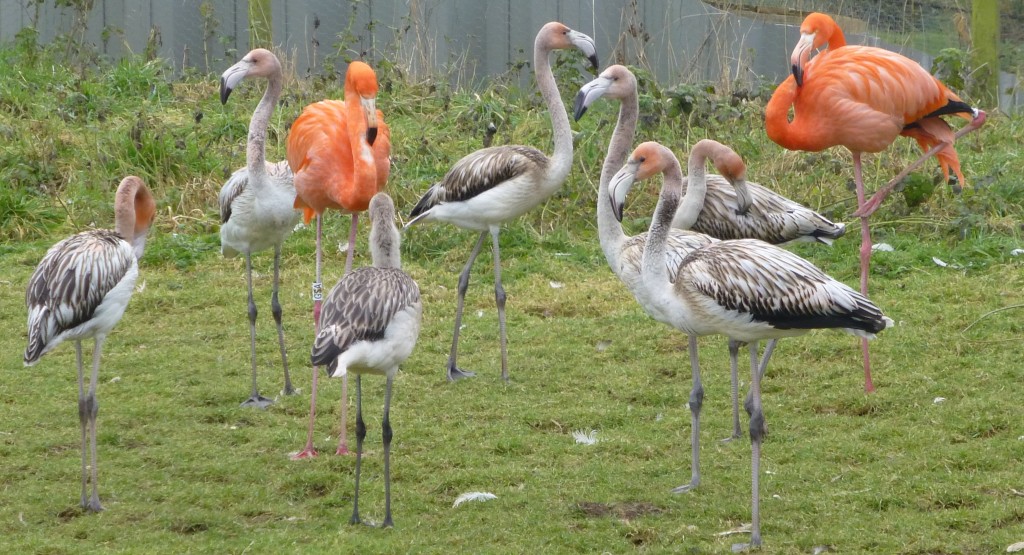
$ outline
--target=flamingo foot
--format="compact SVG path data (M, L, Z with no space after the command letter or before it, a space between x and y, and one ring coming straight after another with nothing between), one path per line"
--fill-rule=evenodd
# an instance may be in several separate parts
M726 438L720 440L720 443L728 443L738 439L742 439L743 435L742 433L735 432L730 436Z
M474 372L466 371L459 369L453 365L448 367L447 372L447 380L450 382L454 382L466 378L475 377L476 375Z
M286 396L290 396L294 395L298 392L297 391L294 387L289 384L281 391L281 394Z
M760 543L755 544L751 543L737 543L732 545L731 550L735 553L741 553L746 552L757 549L760 549Z
M266 409L269 405L275 404L273 400L264 397L256 393L248 399L240 404L241 407L252 407L262 409Z
M348 445L339 445L337 449L335 454L341 456L350 454L350 452L347 446Z
M90 499L88 502L82 503L82 508L87 511L97 513L103 511L104 509L98 499Z
M317 457L318 453L312 446L308 446L301 451L292 455L290 460L300 460Z

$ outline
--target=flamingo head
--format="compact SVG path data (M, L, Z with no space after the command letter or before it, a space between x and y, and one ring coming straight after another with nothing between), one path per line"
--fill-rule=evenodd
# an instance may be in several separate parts
M624 99L637 94L637 82L635 77L629 69L621 65L612 65L605 69L599 76L582 87L575 98L573 110L575 121L579 120L593 102L604 96L615 99Z
M729 181L734 189L737 199L737 205L736 214L742 215L747 213L753 201L748 189L745 177L746 173L746 167L741 157L731 148L717 141L709 139L703 139L693 146L690 153L690 159L692 163L702 165L708 160L712 162L720 175ZM688 170L691 176L696 173L694 167L691 166Z
M366 139L369 144L373 146L378 130L378 118L375 103L378 90L378 85L375 71L367 64L360 61L352 61L346 73L346 88L350 87L358 93L365 117L367 126Z
M624 202L629 191L635 182L645 180L656 174L664 172L673 162L679 164L671 150L656 142L648 141L640 145L634 150L621 169L610 179L608 195L616 218L621 222L623 215Z
M280 74L281 70L280 60L269 50L258 48L251 51L235 64L230 67L222 74L220 82L220 97L222 104L226 103L231 92L245 77L256 76L268 78L275 74Z
M154 198L150 190L140 178L135 176L127 176L121 181L115 194L115 213L116 229L133 247L134 254L137 260L142 257L147 234L155 218L156 207Z
M804 78L804 67L808 62L811 52L829 43L839 29L835 21L826 14L816 12L808 15L804 20L800 28L801 36L791 55L791 69L798 86L802 86ZM842 43L846 44L844 37Z
M596 72L599 66L595 42L593 38L583 33L574 30L559 22L549 22L543 26L537 37L536 45L547 50L577 48L587 57L592 67Z

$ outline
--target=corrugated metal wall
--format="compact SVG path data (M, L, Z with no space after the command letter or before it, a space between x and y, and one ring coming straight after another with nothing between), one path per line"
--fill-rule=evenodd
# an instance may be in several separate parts
M299 76L321 70L326 60L342 71L345 59L365 59L373 63L386 58L409 70L433 75L440 71L465 84L503 73L515 62L531 60L534 34L546 21L557 20L595 37L602 63L624 62L649 68L664 86L688 81L753 80L758 76L777 82L788 73L788 55L798 36L799 16L747 16L723 12L698 0L271 0L274 47ZM85 40L102 54L116 58L128 52L142 53L152 32L156 33L159 55L173 63L176 68L193 67L203 71L221 71L248 50L247 0L96 0L89 15ZM41 42L50 42L73 27L73 10L31 0L0 0L0 42L11 41L20 29L35 22ZM851 43L871 44L897 50L930 67L931 57L869 36L847 33ZM1024 92L1004 93L1014 88L1015 76L1003 73L1003 109L1024 104ZM800 0L798 8L810 8L815 0Z

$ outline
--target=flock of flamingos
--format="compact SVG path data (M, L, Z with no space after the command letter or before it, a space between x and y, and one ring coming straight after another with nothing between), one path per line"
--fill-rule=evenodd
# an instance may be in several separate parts
M934 154L947 178L951 170L963 183L954 139L983 125L986 114L966 104L913 60L880 48L846 45L842 31L828 15L808 14L792 56L792 73L776 90L766 108L766 131L771 139L787 149L815 151L842 145L853 153L862 242L860 292L834 280L811 263L775 245L802 240L829 243L844 233L844 227L745 178L745 164L728 146L704 139L691 148L686 176L673 151L655 142L645 142L631 151L638 117L637 81L627 67L612 65L579 91L572 110L577 121L602 96L622 103L601 173L596 209L601 247L611 268L650 316L688 334L693 379L689 405L692 415L692 477L676 494L699 486L699 420L703 396L697 352L697 336L719 334L730 338L734 438L740 438L737 363L739 347L749 345L752 382L746 403L752 444L752 522L750 542L733 547L738 550L761 545L758 492L760 450L765 431L759 384L777 340L821 328L837 328L862 337L866 389L872 390L867 340L893 323L866 297L870 241L867 219L901 177ZM360 378L365 373L386 376L383 433L386 504L384 526L392 525L390 499L391 389L400 364L411 355L420 329L422 304L416 282L402 270L394 203L383 190L389 174L390 132L374 102L378 91L375 73L366 63L352 62L347 69L343 101L326 100L307 106L289 130L286 162L265 162L265 132L282 87L281 65L274 53L256 48L221 75L221 102L246 77L266 78L268 86L249 123L246 164L229 178L219 194L223 256L245 256L253 390L243 406L267 407L272 401L258 394L251 254L274 248L272 311L277 327L287 394L295 393L289 376L278 292L281 247L302 213L307 224L316 215L316 280L313 285L315 337L308 444L295 458L315 456L312 437L318 367L325 364L330 377L356 376L356 459L352 523L359 522L358 499L362 445L366 432L361 409ZM103 510L97 493L96 388L102 344L129 304L155 206L153 195L137 176L123 179L115 195L115 229L83 231L52 246L36 269L27 287L28 341L23 360L29 366L66 339L76 341L82 448L81 506L89 511ZM554 150L551 157L531 146L495 146L468 154L424 194L412 210L407 225L438 220L480 233L460 277L447 380L473 376L457 366L459 330L471 268L490 234L499 327L502 378L508 380L505 295L501 280L499 233L502 224L531 210L558 190L572 169L573 147L569 120L548 61L552 50L577 48L598 68L594 39L555 21L541 27L534 44L535 79L552 119ZM881 152L900 135L914 137L926 154L867 200L861 174L861 152ZM352 215L345 272L324 299L321 281L321 219L328 208ZM621 225L624 201L633 183L663 173L663 187L648 232L627 237ZM372 226L369 240L373 266L351 269L359 214L368 210ZM89 389L84 384L82 340L95 339ZM955 114L971 121L955 134L942 116ZM347 453L346 413L343 409L338 454ZM706 162L712 162L721 175L706 175Z

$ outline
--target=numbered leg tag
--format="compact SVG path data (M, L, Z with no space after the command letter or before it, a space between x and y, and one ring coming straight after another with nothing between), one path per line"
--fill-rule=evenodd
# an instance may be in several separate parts
M322 283L318 282L314 282L312 285L312 297L313 301L323 301L323 287Z

